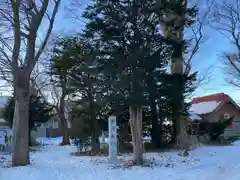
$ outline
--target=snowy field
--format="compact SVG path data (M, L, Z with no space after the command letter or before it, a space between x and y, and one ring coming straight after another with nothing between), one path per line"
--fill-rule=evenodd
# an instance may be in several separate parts
M0 155L0 180L14 180L18 179L23 180L102 180L216 180L240 180L240 143L236 143L232 146L204 147L198 149L191 152L187 160L182 157L178 156L176 152L154 153L145 154L145 159L149 162L150 166L142 167L126 167L121 165L115 166L109 165L106 157L75 157L70 155L70 153L76 151L76 147L60 147L56 145L61 141L58 139L53 139L49 140L43 139L39 139L40 142L45 144L44 149L31 153L31 165L24 167L8 168L10 156L5 155ZM123 162L129 159L129 155L118 157Z

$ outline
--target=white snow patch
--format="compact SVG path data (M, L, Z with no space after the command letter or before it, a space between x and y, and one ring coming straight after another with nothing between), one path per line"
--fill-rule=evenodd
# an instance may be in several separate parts
M5 119L0 118L0 122L3 123L7 122L6 121Z
M190 112L189 117L192 121L198 120L196 121L199 121L203 119L198 115L192 112Z
M214 101L207 101L209 102L204 102L193 104L192 105L189 111L196 114L206 114L211 112L215 110L221 102L220 100L220 102Z
M233 141L232 145L239 146L240 146L240 140L238 140L234 142Z
M0 96L0 108L4 108L6 106L7 102L10 97L8 96Z
M42 151L31 152L31 165L23 167L9 168L0 168L0 180L15 180L17 179L30 180L91 180L95 179L100 180L158 180L162 179L167 180L211 180L215 179L222 180L240 180L240 145L234 145L232 146L220 146L216 147L212 146L204 147L191 151L189 156L186 160L185 158L177 155L177 152L153 153L148 153L144 155L144 158L151 162L152 166L150 167L140 167L124 168L120 166L114 167L108 164L107 157L75 157L70 155L70 153L76 151L76 148L72 146L63 147L55 146L49 146ZM118 157L123 162L125 162L132 157L128 154ZM8 155L3 155L3 158L10 159ZM50 140L50 142L54 142L56 140ZM0 165L1 163L1 157L0 159Z

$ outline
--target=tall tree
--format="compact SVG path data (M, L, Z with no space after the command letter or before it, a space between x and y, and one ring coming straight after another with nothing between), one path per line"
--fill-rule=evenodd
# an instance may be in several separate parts
M196 16L197 9L195 7L187 8L187 0L179 0L175 1L166 1L165 4L166 5L163 10L164 13L158 15L161 21L162 30L165 37L169 39L169 43L172 45L173 49L171 60L171 71L175 85L174 89L177 91L174 93L175 103L172 107L173 109L173 114L172 119L174 123L174 127L175 141L176 147L184 148L184 143L186 136L184 136L183 118L184 104L184 62L183 55L185 51L186 47L186 42L183 35L184 29L193 23Z
M39 59L48 41L50 35L53 28L54 22L61 0L50 1L50 0L39 1L31 0L2 0L0 7L1 17L4 27L9 27L11 28L1 34L1 72L5 78L6 73L11 73L11 79L14 87L15 107L13 126L13 141L12 166L18 166L30 164L28 141L29 117L28 111L29 107L30 87L30 77L35 65ZM43 41L39 43L37 39L39 34L40 27L46 17L49 21L43 24L47 26L46 32L42 37ZM51 3L52 2L52 10L50 14L48 10ZM13 38L9 38L9 36L13 35Z
M62 47L62 56L69 60L67 62L71 67L68 73L68 88L70 89L71 95L74 97L71 103L77 106L80 106L78 113L78 116L85 119L84 121L87 122L90 129L92 151L100 151L99 135L100 137L100 122L103 118L106 107L105 96L107 95L106 86L104 81L104 77L103 73L100 73L98 69L98 52L96 46L92 44L90 40L80 36L65 38L64 43ZM63 64L59 64L61 68L65 69L69 67L62 63Z
M120 0L116 1L112 0L109 1L102 0L98 1L94 1L93 5L89 5L84 15L89 21L86 26L86 35L92 36L95 40L99 41L101 46L100 51L104 55L101 61L102 68L106 74L116 81L110 85L111 89L117 86L117 84L121 84L121 95L128 97L126 102L129 107L130 124L132 136L134 160L137 165L142 164L143 162L142 155L143 151L142 136L142 112L145 101L143 90L147 80L145 74L149 72L145 67L152 63L157 63L152 59L158 59L159 62L167 60L164 54L168 49L164 41L159 32L158 26L159 24L158 11L163 11L159 8L156 8L156 2L147 0L138 0L128 1Z
M53 87L56 94L58 90L60 94L60 96L58 102L55 107L56 110L59 117L62 131L62 145L66 145L70 144L69 138L68 135L68 123L66 115L66 110L68 105L66 103L67 97L69 94L68 83L69 85L69 76L70 76L74 60L72 57L74 56L75 50L75 44L70 41L67 39L61 38L57 43L54 50L53 56L50 60L50 70L49 75L51 76L51 80L54 84Z

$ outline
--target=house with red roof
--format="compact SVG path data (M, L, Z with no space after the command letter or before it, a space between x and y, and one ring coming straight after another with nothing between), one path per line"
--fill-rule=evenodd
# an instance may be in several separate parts
M234 117L233 122L225 131L224 135L227 136L236 136L240 135L240 108L229 95L223 93L219 93L217 94L213 94L211 95L194 98L192 101L192 105L190 109L190 112L198 115L202 117L202 119L207 121L210 122L216 122L220 120L227 119Z

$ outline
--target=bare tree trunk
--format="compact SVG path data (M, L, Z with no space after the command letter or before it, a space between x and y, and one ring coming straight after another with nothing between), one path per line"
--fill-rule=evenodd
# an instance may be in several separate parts
M65 105L66 89L66 81L65 79L64 84L62 88L62 94L60 98L59 107L59 108L58 112L61 124L62 136L62 140L61 145L69 145L70 143L68 133L68 125L67 120L65 116Z
M70 143L68 134L68 130L67 121L64 115L64 111L63 113L61 112L60 111L60 115L59 115L61 123L61 128L60 126L62 133L62 140L61 144L62 146L69 145Z
M179 17L177 21L173 23L179 26L183 26L177 30L171 27L172 26L168 27L167 23L163 23L161 24L163 29L164 36L176 41L176 43L173 48L173 53L171 59L171 73L174 75L179 76L180 81L179 87L183 88L184 83L183 78L184 70L183 65L184 67L184 59L183 57L184 47L182 43L183 40L184 24L181 25L183 19L185 19L185 14L183 17ZM174 126L174 143L176 148L180 148L184 147L185 136L184 135L184 129L185 129L182 115L180 114L183 112L184 108L184 104L183 89L180 90L182 91L178 91L178 94L176 94L178 101L179 99L179 104L175 106L173 111L175 115L171 118L173 118ZM174 12L170 12L165 18L166 22L170 20L171 21L172 20L179 15ZM187 0L182 0L185 4L187 9ZM181 75L182 77L181 79L180 77Z
M65 117L62 117L61 121L62 127L62 140L61 145L69 145L70 143L69 139L68 130L67 121Z
M183 90L184 86L183 71L183 59L182 52L180 52L179 50L180 46L183 46L179 44L179 46L175 47L174 51L175 51L179 51L179 53L177 52L176 53L174 57L172 57L171 68L171 73L174 74L179 77L178 84L179 82L178 86L180 89L176 92L180 93L176 95L178 100L179 100L179 104L176 106L174 119L175 125L175 131L174 129L175 135L175 139L174 144L175 148L184 149L186 148L186 143L188 137L186 136L185 135L185 129L186 129L183 116L181 115L184 109L184 103ZM183 40L183 35L180 35L184 32L180 31L178 32L180 40Z
M12 166L25 165L30 163L29 156L29 113L28 109L29 109L30 77L35 66L44 50L52 31L54 22L61 0L54 0L54 4L52 6L52 14L47 11L51 0L45 0L38 3L32 0L25 1L17 0L13 1L6 1L0 4L7 10L1 11L1 19L3 19L3 24L10 26L9 33L6 33L7 37L11 34L15 36L10 38L13 42L8 41L9 39L5 42L5 33L1 34L2 45L1 50L1 57L4 56L1 60L1 66L7 66L7 73L12 73L14 89L14 97L16 98L15 105L15 109L13 123L13 143ZM36 41L40 26L42 25L45 15L48 17L49 21L47 28L46 33L42 38L43 40L36 50ZM0 67L1 71L5 73L5 70ZM23 49L20 45L25 44ZM11 53L11 57L9 57L9 53ZM7 48L8 53L5 52ZM12 77L10 81L12 82Z
M135 108L130 106L129 110L130 116L130 125L131 129L132 137L133 148L134 162L136 165L140 165L143 164L143 152L142 135L142 109L141 107Z
M90 149L94 152L99 152L100 150L100 144L99 140L100 132L100 128L97 120L96 117L95 112L91 118L92 124L91 144L91 148L93 149Z
M15 103L15 107L13 123L13 141L12 160L12 165L15 166L23 166L29 164L30 164L29 149L29 82L30 81L25 78L19 78L18 81L17 86L15 86L14 93L15 99L16 97Z

